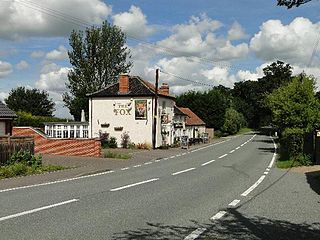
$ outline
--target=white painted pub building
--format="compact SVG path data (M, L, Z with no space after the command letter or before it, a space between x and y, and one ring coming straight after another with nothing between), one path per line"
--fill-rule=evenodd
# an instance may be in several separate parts
M157 111L156 126L154 126L155 92L155 86L149 82L144 80L137 76L129 76L124 74L119 76L119 82L112 85L102 90L87 95L89 98L89 138L99 137L103 133L107 133L111 137L116 137L119 147L121 142L121 136L124 132L128 133L131 142L136 144L140 143L144 143L152 145L153 137L153 129L156 128L155 135L155 147L159 147L163 145L172 145L175 141L179 140L181 136L186 134L187 128L197 128L194 126L186 126L187 114L177 108L175 104L175 98L169 94L169 86L166 84L162 84L159 89L158 94ZM203 131L205 131L205 126L202 121L201 128L201 132L197 132L197 137Z

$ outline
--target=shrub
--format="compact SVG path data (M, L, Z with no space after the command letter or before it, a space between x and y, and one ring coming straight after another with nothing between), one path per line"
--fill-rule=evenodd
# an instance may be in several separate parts
M137 145L137 149L141 149L150 150L151 149L151 145L146 143L138 143Z
M8 178L11 177L22 175L26 175L26 174L28 171L28 166L27 166L23 163L15 163L9 166L5 166L0 168L0 177Z
M109 148L117 148L117 141L115 137L111 137L108 144Z
M109 133L103 132L99 132L99 136L101 143L102 148L108 148L109 138Z
M28 166L41 166L42 164L42 156L39 155L39 156L32 155L30 151L21 149L21 150L18 151L13 153L10 158L7 162L6 165L9 165L17 163L23 163L27 165Z
M225 116L225 120L224 124L221 129L224 132L232 135L237 133L240 129L241 128L246 126L247 124L245 119L243 115L232 108L228 108L226 111Z
M128 148L131 149L135 149L136 147L135 143L130 142L128 145Z
M121 139L121 146L124 148L128 148L128 146L130 142L130 138L128 132L124 132L123 134L122 132Z
M292 159L301 158L300 154L303 154L304 133L303 129L298 128L286 128L283 132L280 141L281 150L280 154L282 159Z

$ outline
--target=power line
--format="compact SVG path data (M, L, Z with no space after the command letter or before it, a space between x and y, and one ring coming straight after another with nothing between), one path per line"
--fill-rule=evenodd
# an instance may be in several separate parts
M160 70L160 72L171 76L179 79L185 81L193 83L204 86L215 87L215 85L203 83L203 82L196 81L183 77L177 75L172 73L167 72L163 70Z

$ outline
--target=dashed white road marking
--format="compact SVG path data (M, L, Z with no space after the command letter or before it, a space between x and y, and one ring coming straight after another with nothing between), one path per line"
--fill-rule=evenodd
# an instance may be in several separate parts
M241 201L237 199L236 199L234 200L230 203L227 205L231 206L235 206Z
M228 153L232 153L236 150L232 150Z
M187 172L197 169L195 168L191 168L187 169L177 172L170 174L174 176L175 175L176 175Z
M236 150L240 149L240 147L239 145L236 149Z
M218 158L220 159L225 157L229 154L225 154L221 156Z
M270 172L267 171L265 171L264 174L266 175Z
M208 229L205 228L199 228L197 229L190 234L186 237L185 236L184 240L192 240L196 239L203 233Z
M138 165L133 166L133 168L137 168L142 166L140 164Z
M30 214L41 211L52 208L67 204L79 201L79 199L73 199L66 201L50 205L34 209L22 212L7 216L3 217L0 218L0 222L3 221L14 218L29 214Z
M131 184L116 188L112 189L110 189L111 192L116 191L122 190L128 188L140 185L147 183L153 182L159 180L159 178L154 178L152 179L151 179L144 181L139 182Z
M156 160L154 161L156 162L160 162L162 160L158 159Z
M180 157L181 155L182 154L177 154L176 157Z
M215 161L216 160L211 160L207 162L206 162L200 165L203 166L208 165L209 164Z
M180 155L186 155L188 153L183 153Z
M225 211L220 211L212 217L211 216L210 220L214 221L219 219L223 217L227 212Z
M149 165L153 163L154 162L148 162L144 163L144 165Z
M128 167L124 167L126 168L121 168L122 171L127 170L130 168Z
M246 196L251 192L263 181L266 176L264 175L262 175L255 183L244 192L240 195L242 196Z
M170 159L175 158L175 156L171 156Z
M167 157L162 159L165 161L169 159L168 157Z
M30 185L18 187L6 189L0 190L0 193L12 191L16 190L25 189L36 187L49 185L66 182L82 179L87 178L104 175L106 174L113 173L116 171L111 170L113 171L108 171L94 174L77 177L66 179L49 182L37 184Z

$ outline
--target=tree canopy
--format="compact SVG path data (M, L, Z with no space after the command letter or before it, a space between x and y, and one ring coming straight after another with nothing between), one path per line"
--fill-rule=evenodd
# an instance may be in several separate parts
M41 91L35 88L33 89L27 89L24 87L18 87L11 90L8 97L5 100L5 102L9 108L17 112L22 111L30 113L35 116L52 116L55 109L55 104L52 99L49 98L49 94L45 91Z
M283 6L284 6L288 8L289 9L293 7L299 7L301 5L311 1L312 0L278 0L278 4L276 5Z
M132 65L130 52L125 45L126 41L126 37L119 27L110 25L106 20L101 27L94 27L88 28L84 31L73 31L70 36L69 43L72 49L68 53L71 65L73 66L68 75L68 83L66 84L68 91L63 95L63 99L71 114L74 116L75 120L79 120L81 115L81 110L84 109L88 114L88 100L86 94L100 90L111 84L116 82L117 76L121 73L128 72Z
M319 126L320 120L320 104L319 100L315 97L315 82L313 78L303 75L296 77L287 85L279 88L275 90L267 96L266 101L272 112L273 122L278 128L282 131L288 128L297 128L302 129L307 131Z

